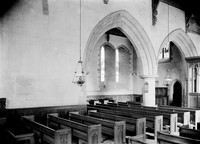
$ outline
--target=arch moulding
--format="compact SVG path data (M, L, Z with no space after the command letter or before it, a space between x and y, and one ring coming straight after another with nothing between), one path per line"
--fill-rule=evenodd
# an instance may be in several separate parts
M86 45L84 56L84 62L85 60L84 67L87 72L89 62L90 60L90 55L92 50L99 39L104 33L113 28L117 28L121 30L127 37L130 41L135 49L136 52L140 62L141 62L141 67L142 71L141 75L148 75L152 76L157 74L157 69L156 64L157 66L156 59L156 55L151 42L146 33L140 24L131 14L124 10L120 10L112 13L103 18L94 28L90 34L89 38Z
M168 40L173 42L178 48L181 53L181 55L185 58L189 57L193 57L198 56L198 54L196 48L193 43L189 36L181 29L176 29L170 33L163 41L160 47L159 51L157 55L157 60L158 62L159 54L159 53L164 46L168 41Z

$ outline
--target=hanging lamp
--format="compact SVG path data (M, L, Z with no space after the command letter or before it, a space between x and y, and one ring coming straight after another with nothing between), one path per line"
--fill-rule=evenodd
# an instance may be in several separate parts
M80 1L80 44L79 49L80 47L79 53L80 55L79 60L77 64L73 79L72 83L73 81L73 83L79 85L77 86L82 86L85 82L84 72L83 67L83 62L81 56L81 0Z

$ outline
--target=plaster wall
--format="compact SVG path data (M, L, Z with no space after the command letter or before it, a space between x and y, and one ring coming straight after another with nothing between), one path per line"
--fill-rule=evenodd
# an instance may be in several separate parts
M48 0L48 15L43 14L42 0L22 0L2 18L0 20L0 97L7 97L7 108L16 108L35 107L80 104L86 104L86 91L98 91L97 83L96 68L88 74L94 76L92 80L88 78L91 82L87 86L79 87L73 84L72 81L76 65L79 59L80 10L79 1L77 0ZM136 0L132 1L128 0L110 0L106 6L102 0L82 0L82 12L81 39L82 57L85 52L85 47L90 34L93 29L104 17L113 12L120 10L125 10L131 14L141 25L151 41L153 45L156 54L157 54L160 46L168 31L167 26L167 14L168 6L164 3L160 2L158 9L158 19L156 25L152 27L151 0ZM170 7L170 31L177 28L185 29L184 16L184 11ZM141 93L142 89L142 84L139 77L135 78L131 78L131 84L129 93ZM137 85L133 84L134 79L136 79ZM96 63L96 61L91 60L90 63ZM116 45L120 43L112 42Z

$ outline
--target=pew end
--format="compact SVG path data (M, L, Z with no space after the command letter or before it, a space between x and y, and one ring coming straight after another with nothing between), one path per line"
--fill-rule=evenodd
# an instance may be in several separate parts
M136 135L143 135L145 139L146 135L146 118L138 118L136 121Z
M183 118L184 116L183 124L186 125L190 124L190 112L184 112L183 115L184 115Z
M178 131L177 123L178 119L178 114L176 113L172 114L170 116L170 132L171 134L179 132Z
M80 114L79 111L74 111L76 112L69 112L69 116L70 118L71 114Z
M55 137L54 135L55 139L54 142L55 140L55 144L69 143L68 142L70 143L71 141L72 143L72 132L71 128L66 128L64 129L60 129L55 131Z
M88 110L87 113L88 116L90 112L96 112L97 114L97 110Z
M22 122L24 118L32 121L35 121L35 116L33 115L29 115L27 116L22 116L21 118Z
M0 117L0 127L4 127L6 123L7 118L6 117L2 117L1 119Z
M117 121L116 123L115 121L114 132L114 143L116 144L120 142L121 141L123 143L127 142L126 141L126 121Z
M196 110L195 113L195 129L197 129L197 123L199 123L200 121L200 110Z
M99 125L92 125L88 126L87 134L89 135L88 139L87 140L88 144L91 144L95 142L96 143L100 142L101 140L102 142L102 136L101 138L102 130L101 124L97 124Z
M155 127L154 134L155 139L157 137L157 133L158 131L162 131L163 129L163 116L161 115L159 116L155 116L155 120L154 127Z

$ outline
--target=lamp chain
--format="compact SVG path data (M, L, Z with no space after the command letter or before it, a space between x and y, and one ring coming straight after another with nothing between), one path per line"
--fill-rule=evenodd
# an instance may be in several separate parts
M81 5L81 0L80 1L80 62L81 60L81 32L82 28L81 30L81 23L82 25L81 20L81 12L82 14L81 10L82 12Z
M168 36L168 44L169 42L169 0L168 3L168 32L167 30Z

